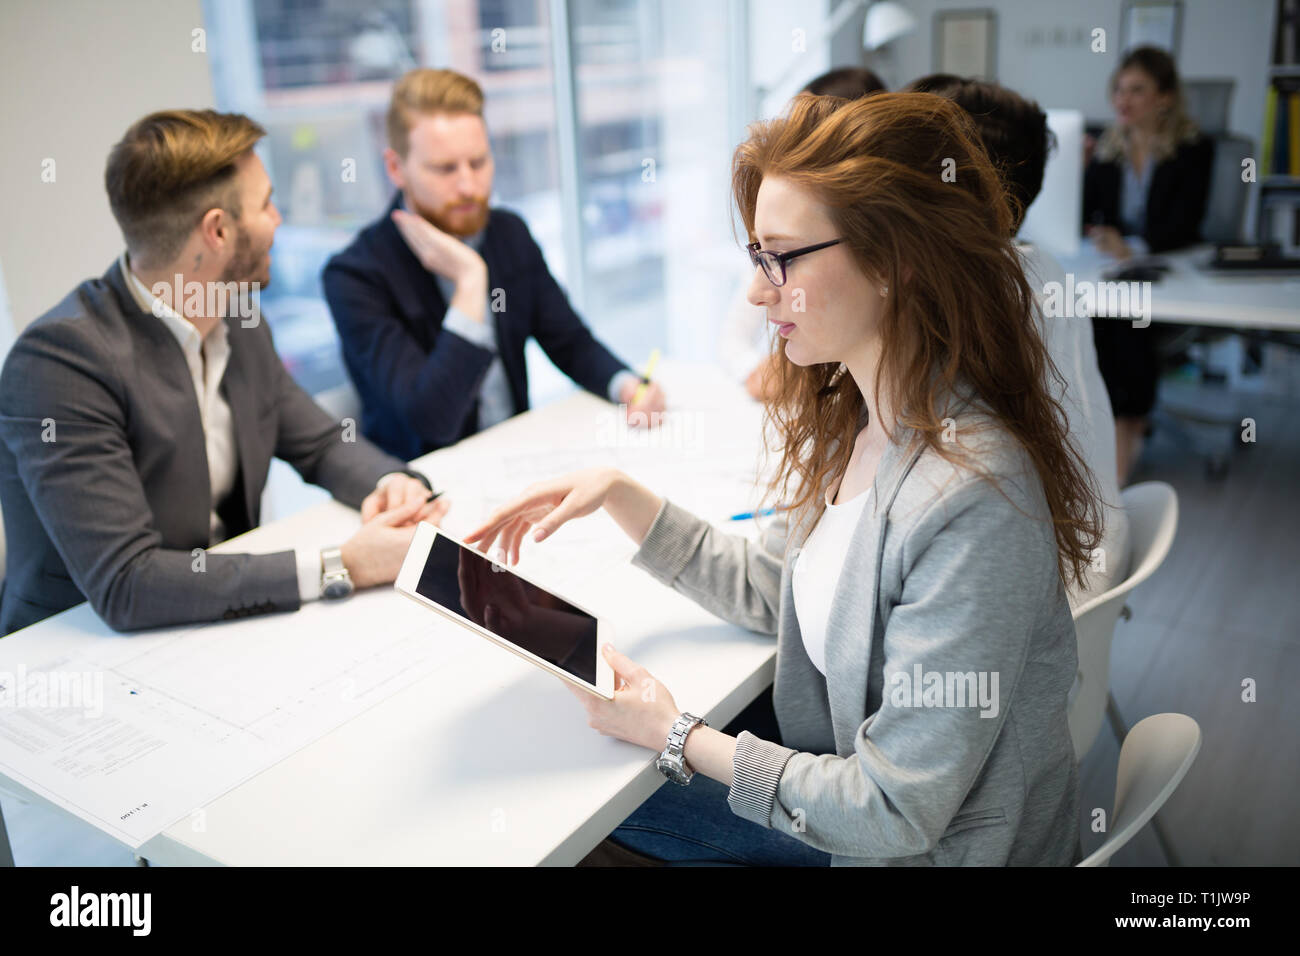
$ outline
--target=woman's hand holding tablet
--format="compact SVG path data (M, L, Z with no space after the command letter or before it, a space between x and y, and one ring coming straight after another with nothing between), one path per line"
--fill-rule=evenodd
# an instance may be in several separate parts
M543 540L571 519L587 516L603 507L635 542L641 544L664 503L661 498L622 472L611 468L592 468L571 473L529 486L520 496L495 510L482 525L462 539L485 553L496 544L507 564L518 563L521 542L531 529L534 542ZM625 656L606 641L601 641L599 654L602 665L610 669L614 691L601 697L570 687L587 711L589 725L601 733L658 751L663 750L673 724L681 712L669 690L640 665ZM490 612L507 621L514 612L504 607ZM474 572L467 572L468 594L475 594ZM513 588L501 593L515 595ZM484 621L489 619L485 604Z

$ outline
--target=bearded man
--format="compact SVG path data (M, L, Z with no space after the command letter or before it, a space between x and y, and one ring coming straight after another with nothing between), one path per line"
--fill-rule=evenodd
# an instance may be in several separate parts
M474 80L451 70L415 69L395 84L387 117L386 173L397 191L387 211L325 265L323 286L341 341L344 360L362 401L362 433L391 454L410 459L450 444L526 410L529 406L524 347L529 337L536 340L554 364L580 386L625 408L629 424L658 421L665 397L657 384L644 381L591 334L549 271L540 250L522 219L510 212L489 206L494 170L480 87Z

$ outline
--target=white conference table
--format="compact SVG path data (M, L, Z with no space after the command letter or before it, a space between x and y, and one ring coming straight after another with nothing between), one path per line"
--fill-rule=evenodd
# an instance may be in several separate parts
M1190 249L1157 255L1172 268L1151 286L1152 321L1222 327L1239 330L1282 331L1300 331L1300 274L1238 273L1207 270L1200 268L1213 254L1212 246L1198 246ZM1115 265L1114 261L1099 254L1089 240L1083 240L1077 255L1057 257L1065 271L1074 275L1076 281L1101 281L1103 271Z
M142 845L138 854L161 865L573 865L663 782L647 749L600 735L587 726L585 712L562 682L471 633L457 631L466 648L449 666L398 692L231 790ZM657 491L738 533L756 535L755 523L724 520L756 503L753 481L761 440L760 408L718 370L665 361L659 371L675 426L655 433L616 427L618 409L585 393L575 394L415 461L453 501L445 526L462 535L491 507L521 491L533 477L599 461L622 465ZM679 704L722 727L772 682L776 641L725 623L627 563L636 547L603 512L566 526L547 543L526 548L519 568L615 622L616 646L661 679ZM337 544L357 526L357 513L331 500L224 544L220 550L267 552L299 544ZM381 587L329 606L316 604L282 617L284 628L310 626L311 614L347 615L360 631L384 626L385 614L408 598ZM2 773L0 781L26 799L47 802ZM49 620L90 612L85 604Z

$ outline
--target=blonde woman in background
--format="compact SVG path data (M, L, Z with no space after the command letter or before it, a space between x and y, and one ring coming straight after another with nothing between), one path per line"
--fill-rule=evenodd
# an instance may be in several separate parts
M1085 175L1083 208L1085 228L1100 252L1123 261L1135 255L1170 251L1198 243L1206 206L1213 159L1213 142L1201 135L1186 114L1176 66L1169 54L1155 47L1137 47L1124 57L1111 80L1111 93L1116 121L1100 138ZM1116 417L1118 480L1123 487L1140 453L1148 427L1147 417L1155 403L1159 369L1158 344L1161 333L1158 327L1135 328L1125 321L1104 318L1094 319L1094 332L1100 366Z

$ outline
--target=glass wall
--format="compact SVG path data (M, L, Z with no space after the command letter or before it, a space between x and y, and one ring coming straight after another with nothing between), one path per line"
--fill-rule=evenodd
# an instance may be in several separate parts
M325 259L383 211L393 192L382 167L383 119L393 79L413 66L445 66L467 73L483 85L496 165L493 203L521 213L545 253L549 265L595 333L626 361L639 367L652 347L709 358L716 322L709 313L734 285L735 270L716 266L737 256L726 193L730 153L728 3L555 0L214 0L205 5L218 108L248 112L270 132L262 150L285 222L277 233L272 280L262 299L282 356L298 381L315 394L347 380L319 280ZM532 349L529 358L535 402L571 386Z

